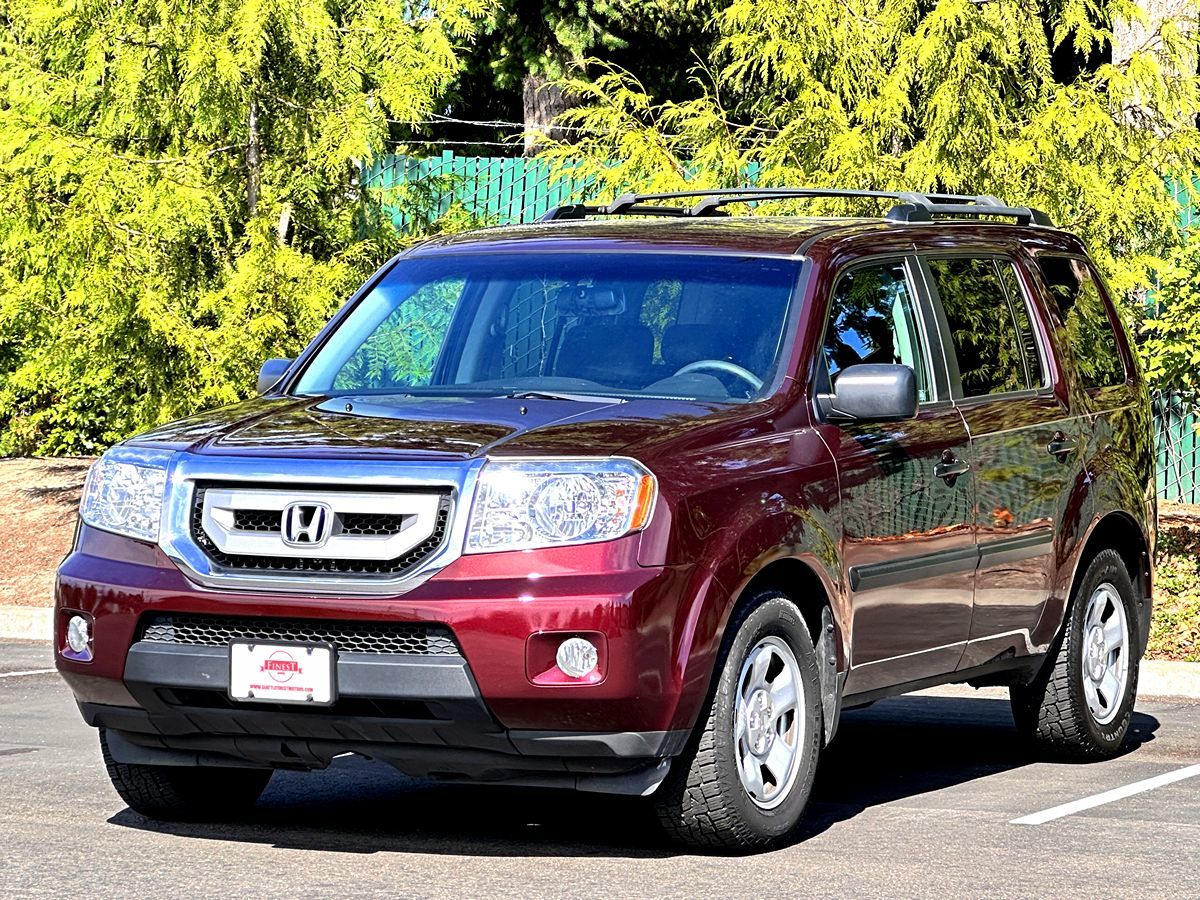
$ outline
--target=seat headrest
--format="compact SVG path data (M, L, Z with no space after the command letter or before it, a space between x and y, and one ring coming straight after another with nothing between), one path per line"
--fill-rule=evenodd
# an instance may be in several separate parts
M576 324L564 333L558 353L555 374L559 376L583 378L603 384L624 387L641 387L649 380L654 346L653 334L649 328L637 323L626 324L607 319Z
M615 290L609 287L594 287L580 285L568 291L563 291L556 301L557 311L560 316L620 316L626 311L626 303L623 291Z
M667 328L663 334L661 351L664 361L673 368L677 369L689 363L704 359L731 359L728 343L728 334L716 326L697 324L677 324Z

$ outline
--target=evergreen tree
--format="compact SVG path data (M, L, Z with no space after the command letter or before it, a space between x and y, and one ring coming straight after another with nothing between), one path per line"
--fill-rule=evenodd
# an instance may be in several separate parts
M406 241L381 209L381 196L359 184L360 166L437 109L462 65L462 52L491 10L490 0L125 0L0 0L0 238L0 452L88 452L153 423L247 395L258 363L268 356L292 355L370 270Z
M576 0L498 0L454 92L454 116L468 120L522 122L526 131L524 145L527 154L536 150L540 133L570 140L574 132L553 128L554 119L572 105L574 99L561 88L560 80L595 56L615 65L636 67L642 80L658 97L682 99L695 93L687 76L688 68L712 48L712 0L602 0L593 3ZM442 129L438 132L461 137L495 138L496 128ZM513 128L501 126L500 133L510 135Z

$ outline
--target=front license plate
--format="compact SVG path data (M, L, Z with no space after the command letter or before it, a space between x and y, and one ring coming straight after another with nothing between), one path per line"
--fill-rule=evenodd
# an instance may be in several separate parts
M262 642L232 642L230 646L229 696L236 701L295 703L315 705L330 705L335 699L334 675L336 671L332 646Z

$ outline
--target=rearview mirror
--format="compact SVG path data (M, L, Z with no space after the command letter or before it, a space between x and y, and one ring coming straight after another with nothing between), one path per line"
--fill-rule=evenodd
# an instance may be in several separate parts
M619 291L609 287L599 287L584 285L579 285L572 288L564 289L556 299L556 312L561 316L617 316L625 313L626 305L624 295Z
M276 385L282 378L292 363L292 359L277 359L268 359L263 363L258 374L256 390L260 394L264 394Z
M918 400L915 374L912 368L898 364L861 364L845 368L835 379L834 392L829 399L829 408L833 418L844 420L869 421L895 421L915 418L917 411Z

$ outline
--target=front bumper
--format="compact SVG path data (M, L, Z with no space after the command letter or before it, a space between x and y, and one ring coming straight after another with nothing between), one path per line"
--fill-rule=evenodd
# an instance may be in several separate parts
M117 762L159 765L244 765L310 769L326 767L334 756L351 752L385 760L413 776L550 784L566 783L586 789L641 793L657 784L666 769L658 762L679 752L687 732L545 732L503 729L488 712L464 659L459 656L418 656L345 653L337 657L339 699L329 708L234 702L228 698L228 657L225 648L138 641L128 653L124 683L137 707L80 702L81 711L89 725L109 729L109 748Z
M636 538L579 548L462 557L414 590L394 598L264 595L212 590L191 583L158 548L83 527L76 548L59 569L56 625L59 643L68 616L77 610L93 616L94 659L87 663L57 658L89 724L109 729L115 754L158 754L184 765L208 755L227 763L318 768L340 753L353 752L384 759L411 774L544 783L634 777L630 784L596 788L642 791L641 777L681 749L695 712L681 708L682 670L675 663L691 570L638 565ZM438 624L450 630L460 653L450 656L338 652L338 702L324 710L237 702L227 699L227 650L222 646L179 645L142 640L146 617L171 613L333 622ZM596 684L535 684L526 668L529 638L544 633L601 632L608 643L605 676Z

